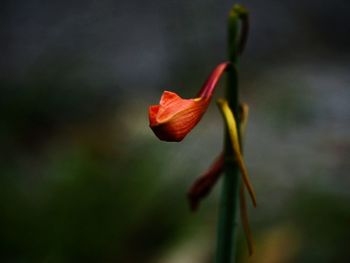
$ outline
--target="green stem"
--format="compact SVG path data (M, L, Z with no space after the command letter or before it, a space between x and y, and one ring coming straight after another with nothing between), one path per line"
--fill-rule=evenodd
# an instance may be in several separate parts
M233 159L233 151L231 146L229 134L226 129L225 134L225 172L222 191L219 215L218 226L216 259L216 263L231 263L236 262L237 233L239 206L239 195L240 181L239 170ZM238 85L238 70L237 72L238 57L243 51L247 39L248 31L248 12L241 6L235 5L230 12L228 22L228 40L229 58L232 63L231 69L228 73L228 77L226 93L226 99L236 118L239 116L238 111L239 98ZM237 120L237 129L239 132L239 120Z

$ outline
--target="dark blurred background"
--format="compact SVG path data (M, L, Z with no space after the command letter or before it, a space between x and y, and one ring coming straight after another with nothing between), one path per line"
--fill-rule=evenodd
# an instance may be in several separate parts
M222 121L214 103L202 121L184 141L178 144L159 142L148 127L147 105L158 103L162 90L172 90L186 97L193 97L215 65L226 59L226 16L235 1L194 0L148 1L106 0L63 1L1 0L0 8L0 262L65 262L178 263L211 262L214 253L220 182L210 197L205 200L196 214L190 214L185 194L192 181L205 171L222 147ZM249 211L257 246L256 255L248 260L244 237L240 232L240 262L272 263L283 262L350 262L350 192L350 103L350 2L346 0L276 1L241 0L251 11L251 32L247 47L241 61L241 99L250 105L251 113L246 138L246 161L258 195L258 208ZM223 83L215 95L221 97Z

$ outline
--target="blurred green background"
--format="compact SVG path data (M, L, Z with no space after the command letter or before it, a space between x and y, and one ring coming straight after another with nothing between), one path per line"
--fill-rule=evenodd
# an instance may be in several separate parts
M95 0L75 1L5 0L0 3L0 147L0 261L12 263L33 262L64 262L179 263L212 262L214 252L220 183L195 214L190 213L185 194L192 181L204 171L221 150L223 133L221 118L214 103L197 128L180 143L159 142L148 127L147 105L157 103L163 90L172 90L186 97L193 97L215 65L226 59L226 16L234 1L195 0L159 1ZM350 47L350 2L345 0L275 1L243 0L251 13L251 33L241 64L241 99L250 105L251 112L246 138L246 162L258 195L258 208L249 211L257 247L255 256L247 260L247 250L242 233L240 233L240 262L272 263L283 262L350 262L349 245L350 225L350 157ZM215 94L217 98L222 94L223 81Z

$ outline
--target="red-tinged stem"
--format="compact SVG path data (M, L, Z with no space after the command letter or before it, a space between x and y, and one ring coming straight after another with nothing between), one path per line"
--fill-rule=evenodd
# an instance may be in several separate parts
M218 82L225 71L229 69L231 63L229 62L224 62L220 64L212 71L212 72L208 78L199 92L197 96L197 97L206 98L211 98L213 92Z

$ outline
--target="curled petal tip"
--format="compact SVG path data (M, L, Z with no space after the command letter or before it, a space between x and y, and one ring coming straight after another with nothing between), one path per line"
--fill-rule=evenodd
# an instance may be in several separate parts
M164 91L161 97L160 102L159 104L163 106L167 106L165 105L172 103L172 102L180 99L182 98L175 93L170 91Z

